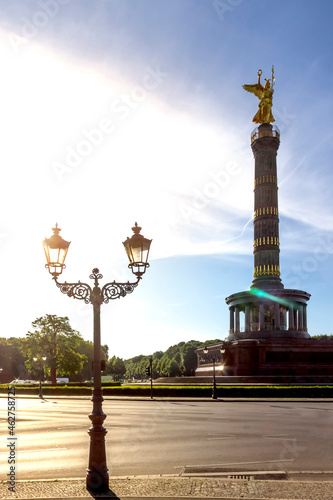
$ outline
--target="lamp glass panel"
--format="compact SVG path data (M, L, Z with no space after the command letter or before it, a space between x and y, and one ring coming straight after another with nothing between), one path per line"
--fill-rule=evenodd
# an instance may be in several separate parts
M50 261L50 257L49 248L46 242L44 240L43 242L43 246L47 262L48 264Z
M132 245L132 259L133 259L132 263L137 263L142 262L142 249L141 244L138 244L134 245L136 246Z
M123 243L128 257L131 264L133 263L133 257L130 242L130 240L128 239Z
M49 248L50 262L51 263L60 263L59 261L59 257L60 249L56 248L52 249L53 248Z
M67 246L67 248L63 248L59 249L58 262L61 265L63 265L67 254L68 248Z
M149 252L151 241L147 239L146 238L143 242L142 249L142 257L141 255L142 261L143 263L147 263L148 259Z
M49 247L48 252L49 250L49 263L54 263L58 262L58 249L54 249Z

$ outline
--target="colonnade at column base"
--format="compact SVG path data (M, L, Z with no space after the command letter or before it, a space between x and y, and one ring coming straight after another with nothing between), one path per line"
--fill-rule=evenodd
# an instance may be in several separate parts
M268 288L262 289L251 287L250 290L233 294L226 298L226 302L229 307L230 317L230 324L228 340L249 339L262 339L277 338L281 339L304 338L309 338L310 336L307 331L307 302L311 296L307 292L300 290L277 288Z

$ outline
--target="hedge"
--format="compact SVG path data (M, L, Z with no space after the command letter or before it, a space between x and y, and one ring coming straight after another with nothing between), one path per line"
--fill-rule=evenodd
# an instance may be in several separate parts
M256 386L221 386L217 385L217 394L218 398L313 398L333 398L333 386ZM153 396L158 397L201 397L208 398L212 396L212 388L208 386L158 386L153 387ZM150 397L150 386L112 386L108 384L103 386L103 392L104 396L119 396ZM69 386L65 384L55 386L43 385L43 395L52 396L62 395L85 396L91 396L91 387L83 386ZM39 385L29 385L31 386L15 384L16 394L21 395L27 394L35 395L39 395ZM8 384L4 384L0 386L0 393L7 393L8 389Z

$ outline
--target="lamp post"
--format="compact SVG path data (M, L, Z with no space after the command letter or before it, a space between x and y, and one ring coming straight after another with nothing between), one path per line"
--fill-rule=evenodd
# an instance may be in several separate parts
M39 372L40 370L39 383L39 398L43 399L42 388L42 374L44 370L44 364L47 358L48 357L44 356L38 361L38 358L36 357L33 358L33 360L37 365L37 361L38 362Z
M101 384L101 350L100 327L100 305L133 292L149 265L148 258L151 240L145 238L140 234L141 228L135 223L132 237L123 242L125 249L130 261L129 267L138 279L134 282L120 283L113 282L105 284L101 289L98 281L103 278L97 267L93 269L89 279L94 279L94 287L79 281L75 283L59 283L58 278L65 266L64 262L70 243L62 239L59 234L60 230L57 224L53 230L54 234L50 238L43 241L44 249L47 261L46 266L60 291L69 296L93 305L94 356L93 371L94 381L92 394L93 410L89 416L92 425L88 432L90 436L90 443L89 460L86 483L87 489L94 492L106 492L109 488L109 475L106 463L105 436L107 432L103 425L106 416L102 410L103 398Z
M220 348L220 352L222 356L214 356L206 357L207 360L213 362L213 378L212 395L212 399L217 399L217 393L216 380L215 367L215 363L216 361L220 361L223 359L223 355L225 351L225 349ZM203 351L205 355L207 355L209 351L206 345L204 347Z
M153 399L153 377L152 366L153 360L152 356L150 356L149 361L149 367L146 368L146 373L148 377L149 379L150 377L150 398Z

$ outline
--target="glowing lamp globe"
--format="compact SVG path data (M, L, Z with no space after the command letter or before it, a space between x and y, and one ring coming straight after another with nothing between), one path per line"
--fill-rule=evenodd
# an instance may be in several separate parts
M140 233L141 229L136 222L135 225L132 229L134 233L131 238L127 237L127 240L123 242L124 246L130 262L129 266L134 274L139 278L144 274L147 267L149 267L148 261L148 257L151 243L152 240L145 238Z
M64 240L58 233L62 230L58 227L57 223L53 229L52 229L54 234L48 239L46 237L43 242L43 246L47 262L45 266L49 269L50 275L57 276L61 274L63 269L66 267L64 263L70 243Z

